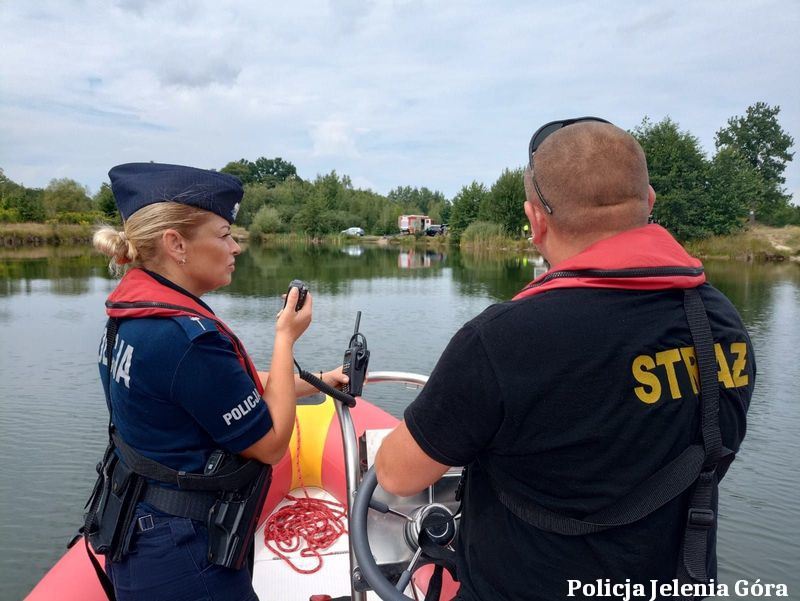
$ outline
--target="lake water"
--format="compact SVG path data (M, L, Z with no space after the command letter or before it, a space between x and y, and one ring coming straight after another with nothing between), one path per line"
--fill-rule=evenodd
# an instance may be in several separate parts
M80 249L29 249L11 254L0 254L0 589L0 600L21 599L64 551L64 547L80 523L84 503L94 479L94 465L102 454L107 416L96 369L98 343L104 321L103 302L116 283L108 276L103 259ZM296 358L305 369L317 371L337 366L351 334L356 310L363 310L361 326L372 352L371 369L429 373L453 332L491 303L509 298L533 277L536 262L533 256L492 257L426 250L411 251L354 245L340 248L249 249L239 258L232 286L208 296L209 305L236 331L259 366L267 365L271 350L274 316L281 306L280 295L293 278L306 280L314 296L314 322L296 347ZM756 350L758 379L742 451L722 484L719 539L720 580L731 585L738 580L787 584L791 599L800 593L800 515L798 470L800 414L798 345L800 341L800 267L796 264L756 265L732 262L706 264L709 280L731 298L746 322ZM398 417L416 393L402 389L374 388L365 395Z

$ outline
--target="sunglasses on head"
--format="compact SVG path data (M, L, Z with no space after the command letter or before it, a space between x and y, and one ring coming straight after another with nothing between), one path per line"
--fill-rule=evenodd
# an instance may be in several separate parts
M528 156L528 160L532 183L541 203L549 214L553 214L553 209L545 199L541 191L535 176L534 169L534 154L544 140L553 133L558 130L567 126L582 122L591 122L610 123L609 121L599 118L587 116L585 117L553 121L548 123L537 129L531 138L529 145Z

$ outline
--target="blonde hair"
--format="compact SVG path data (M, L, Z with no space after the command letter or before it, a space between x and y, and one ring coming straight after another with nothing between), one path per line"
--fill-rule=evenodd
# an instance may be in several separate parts
M111 258L109 269L113 275L119 276L132 267L140 267L151 262L159 256L160 248L159 244L163 232L168 229L174 229L187 239L192 239L196 229L211 217L211 212L188 205L174 202L158 202L139 209L123 223L123 232L104 224L96 230L93 237L93 247Z

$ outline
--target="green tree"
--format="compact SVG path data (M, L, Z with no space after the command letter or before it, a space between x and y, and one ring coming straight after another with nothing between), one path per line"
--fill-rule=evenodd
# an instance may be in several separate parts
M433 191L424 186L420 188L408 186L398 186L389 192L387 199L402 206L405 213L412 214L425 214L429 215L434 206L446 202L445 196L440 191Z
M239 178L244 185L255 182L254 166L251 162L243 158L238 161L233 161L226 164L220 171Z
M432 203L427 212L428 215L431 219L431 223L436 224L447 223L447 220L442 218L442 214L448 204L446 200L442 200L440 201L436 201Z
M452 212L452 201L445 200L441 209L440 210L440 215L441 223L449 223L450 219L450 216Z
M259 183L270 187L274 187L287 180L297 178L296 167L290 162L284 160L280 157L269 159L263 156L253 161L242 158L238 161L233 161L226 164L220 171L238 177L244 184Z
M379 234L395 234L399 231L398 226L398 219L401 214L403 214L403 208L400 206L392 202L386 202L381 211L379 219L375 228L375 232Z
M325 222L324 215L329 209L327 208L324 195L319 190L315 189L313 193L307 198L303 206L292 219L291 223L293 230L305 233L313 238L318 238L332 230L329 224Z
M523 226L526 222L523 206L525 201L525 193L523 181L523 172L522 168L511 170L505 169L491 189L488 196L483 199L479 211L479 219L500 224L507 234L514 236L521 235Z
M5 175L4 171L0 166L0 203L4 202L4 196L7 189L11 187L18 186Z
M9 179L0 167L0 209L6 209L5 218L8 221L12 220L26 222L44 221L45 215L42 200L43 191L39 189L30 189Z
M419 190L410 186L399 186L389 191L387 195L387 199L401 208L401 214L419 214L423 212L422 208L419 203Z
M680 131L678 125L668 117L654 124L646 117L631 133L641 144L647 158L650 182L657 194L653 215L655 221L670 230L678 239L685 240L709 235L713 230L706 224L709 207L709 199L705 189L707 162L700 148L699 140L689 133Z
M318 175L303 203L291 221L293 229L301 231L314 238L318 238L324 234L340 230L343 224L353 219L347 211L348 204L352 193L352 183L349 177L345 176L340 178L334 170L325 175Z
M726 126L717 131L715 143L718 150L730 148L735 150L758 172L765 182L765 193L759 199L759 204L750 206L757 211L759 218L766 217L788 205L791 196L786 194L783 185L785 181L783 174L787 164L795 154L789 151L795 141L781 127L778 121L780 106L771 107L766 102L758 102L747 108L745 116L736 116L729 119Z
M389 204L386 198L370 190L357 189L349 192L349 197L348 208L355 221L345 227L357 226L362 227L367 233L377 233L378 226L383 208Z
M314 187L312 183L301 180L299 179L289 179L269 191L270 202L274 204L280 212L282 221L289 224L305 204L307 200L314 192Z
M430 214L430 213L435 205L444 203L446 200L444 194L438 191L433 191L424 186L419 189L418 198L418 204L423 214Z
M110 219L116 222L122 221L118 211L111 187L108 183L103 182L100 188L93 198L92 203L95 209Z
M483 184L474 181L468 186L464 186L453 199L450 215L449 227L455 241L458 241L462 232L473 222L477 219L480 207L488 197L489 193Z
M734 149L727 147L719 150L709 165L707 179L709 201L705 218L706 227L715 235L725 235L742 228L751 206L759 206L766 191L765 181L751 164Z
M43 199L45 211L48 218L53 218L59 213L77 213L88 212L92 210L91 201L87 189L76 181L66 178L53 179L45 189Z
M247 228L252 224L255 217L261 209L270 203L270 192L266 185L255 183L249 183L244 185L244 193L237 216L236 223L241 226Z
M46 218L43 200L43 190L39 189L31 189L20 186L9 192L5 197L5 202L6 208L16 210L20 221L25 222L42 222Z
M279 212L276 208L268 206L262 206L255 216L249 229L251 234L257 235L272 234L284 231L285 227Z
M327 210L342 210L346 208L348 199L347 191L352 190L352 184L348 176L343 176L341 180L334 169L328 174L317 177L314 182L314 193L319 195L323 207Z
M254 181L264 183L271 188L288 179L297 177L296 167L291 163L279 157L272 159L268 159L265 157L259 157L252 165L251 169L254 176Z

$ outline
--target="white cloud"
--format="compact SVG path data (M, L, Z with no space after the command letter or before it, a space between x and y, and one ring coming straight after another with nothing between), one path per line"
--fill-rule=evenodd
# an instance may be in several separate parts
M782 107L781 125L800 141L799 80L794 62L799 50L800 6L795 0L763 0L757 3L640 3L624 0L599 4L581 0L550 5L523 1L495 4L472 1L451 3L428 0L318 0L303 3L127 0L42 0L32 4L20 0L3 3L0 14L4 56L0 69L0 165L8 176L29 185L45 185L52 176L71 176L96 190L113 164L133 160L161 160L217 168L234 159L277 155L294 162L303 178L335 169L384 193L398 185L423 185L452 194L474 179L491 184L503 168L522 164L529 134L544 120L593 113L630 128L647 115L657 120L668 114L712 151L714 132L759 99ZM788 185L800 197L800 166L792 164L787 171Z
M312 124L310 132L313 142L313 156L358 158L359 154L349 125L341 120L333 119Z

